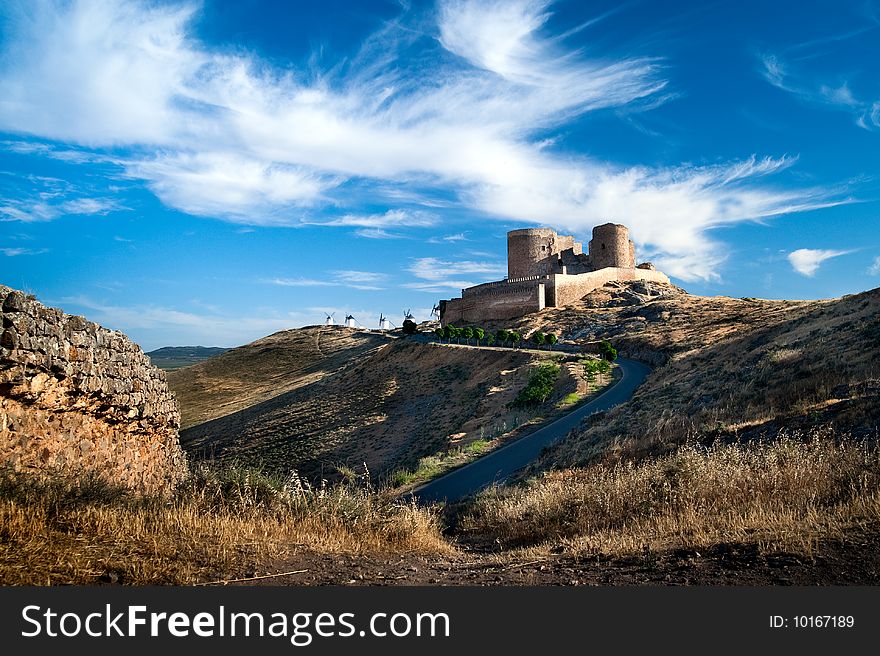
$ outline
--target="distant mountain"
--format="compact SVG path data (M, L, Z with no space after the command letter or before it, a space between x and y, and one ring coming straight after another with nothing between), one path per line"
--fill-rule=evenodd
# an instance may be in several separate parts
M180 347L163 347L147 353L154 365L162 370L173 370L198 363L227 351L230 349L219 347L184 346Z

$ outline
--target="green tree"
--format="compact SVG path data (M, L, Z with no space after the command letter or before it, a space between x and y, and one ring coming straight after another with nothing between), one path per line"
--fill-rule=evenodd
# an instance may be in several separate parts
M525 388L521 390L517 397L512 403L513 407L534 406L545 403L552 393L557 379L560 372L560 366L551 362L547 362L538 365L531 376Z
M614 348L608 340L602 340L599 347L599 353L600 357L610 362L612 362L617 359L618 354L617 349Z
M474 335L473 327L464 327L461 331L461 336L465 338L467 344L469 345L469 341Z
M549 346L549 350L553 351L552 350L553 345L557 344L558 339L556 334L552 333L548 333L545 337L545 341Z
M413 321L409 319L405 319L402 325L402 330L405 335L411 335L417 332L417 324Z
M436 338L440 341L444 338L445 334L444 328L438 327L433 331Z
M540 331L536 331L531 338L534 343L538 347L542 346L545 342L545 335Z
M449 344L454 336L455 327L452 324L447 324L444 329L444 336Z
M491 331L487 331L485 337L487 345L487 346L491 346L496 340L495 333L494 335Z
M503 345L505 345L509 338L508 330L503 329L499 329L495 335L496 340Z
M522 340L522 335L517 331L510 331L509 334L510 339L513 343L515 349Z
M603 376L610 373L612 367L611 362L604 358L586 357L578 361L583 367L582 377L588 382L592 384L595 380L597 374Z
M482 339L486 336L486 332L483 328L479 327L475 327L473 330L473 336L475 337L478 347Z

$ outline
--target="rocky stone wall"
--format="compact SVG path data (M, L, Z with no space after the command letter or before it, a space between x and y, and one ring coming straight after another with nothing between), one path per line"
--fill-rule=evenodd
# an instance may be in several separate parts
M45 306L23 293L0 285L0 305L2 309L2 331L0 335L0 466L16 472L48 476L96 473L111 482L146 494L166 493L185 477L188 467L178 439L180 418L177 402L167 386L164 373L153 366L143 352L123 334Z

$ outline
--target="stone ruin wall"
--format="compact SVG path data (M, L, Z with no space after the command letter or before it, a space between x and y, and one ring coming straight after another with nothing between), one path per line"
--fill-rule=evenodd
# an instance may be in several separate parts
M640 280L669 284L670 280L665 274L656 270L608 267L597 271L575 275L554 274L551 278L551 285L554 289L555 294L554 299L556 307L563 307L576 302L592 291L612 281L618 281L622 282Z
M180 418L177 402L167 386L164 373L153 366L137 345L120 333L46 306L21 292L0 285L0 304L2 308L2 331L0 335L0 466L13 472L40 476L97 474L112 483L146 494L166 494L187 475L187 465L178 437Z
M477 293L466 293L459 299L452 299L446 303L442 318L442 325L452 324L460 327L467 324L478 324L488 319L503 320L515 318L545 308L545 283L549 281L545 278L519 282L505 283L496 283Z

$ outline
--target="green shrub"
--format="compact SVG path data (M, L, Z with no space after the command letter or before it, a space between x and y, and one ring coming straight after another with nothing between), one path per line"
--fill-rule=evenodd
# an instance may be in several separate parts
M518 407L533 406L543 404L548 399L552 392L560 371L560 367L557 363L548 362L540 364L530 378L525 388L521 390L516 399L513 401L512 405Z
M614 348L608 340L602 340L599 347L599 353L600 357L610 362L612 362L617 359L618 354L617 349Z

